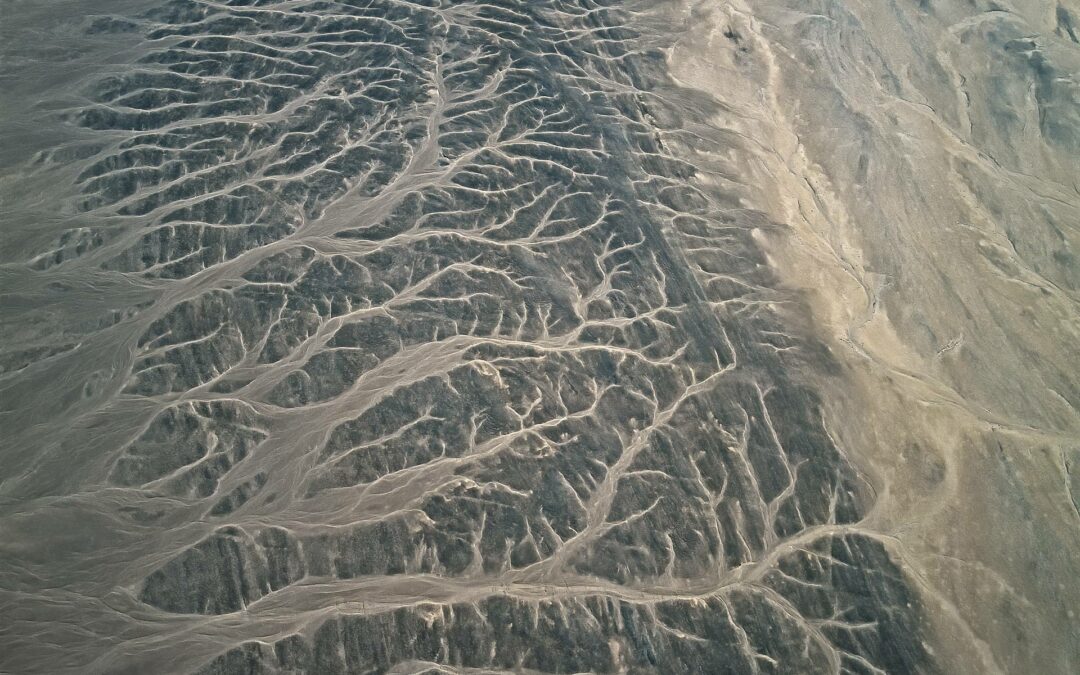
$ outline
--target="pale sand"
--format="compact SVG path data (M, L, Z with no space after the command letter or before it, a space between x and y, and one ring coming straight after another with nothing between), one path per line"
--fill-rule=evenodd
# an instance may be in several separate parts
M812 324L844 365L841 377L817 379L828 387L829 429L872 477L879 498L866 526L896 539L894 549L909 565L936 611L941 658L953 660L952 672L1074 672L1080 660L1080 586L1080 520L1068 470L1080 447L1080 292L1080 270L1074 252L1080 244L1080 128L1076 123L1080 52L1046 2L1014 3L1009 12L977 12L963 3L934 3L929 13L912 4L887 8L881 3L756 3L738 2L685 6L670 19L685 22L685 36L668 56L673 74L683 84L712 94L729 109L715 117L716 127L746 139L726 155L701 153L701 161L736 179L739 205L765 212L784 229L760 236L785 284L801 292L813 309ZM1054 87L1039 101L1025 88L1030 63L990 42L1024 38L1052 70Z

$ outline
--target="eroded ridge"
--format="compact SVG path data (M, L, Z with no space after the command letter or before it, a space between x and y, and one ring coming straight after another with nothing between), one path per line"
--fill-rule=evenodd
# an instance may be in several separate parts
M700 187L693 168L661 140L687 116L655 94L664 81L657 49L633 28L634 14L594 2L180 2L148 16L149 52L133 71L105 80L78 122L116 139L79 176L84 208L114 224L73 233L32 263L43 270L99 269L150 285L157 299L124 324L127 366L102 411L135 415L142 422L87 479L80 497L125 520L117 547L139 563L114 565L105 576L124 633L95 663L146 664L176 639L185 652L168 656L178 669L205 672L907 672L924 665L917 599L880 537L859 527L871 492L825 429L815 394L788 376L824 353L780 323L779 294L750 233L769 224ZM150 612L154 628L130 626Z

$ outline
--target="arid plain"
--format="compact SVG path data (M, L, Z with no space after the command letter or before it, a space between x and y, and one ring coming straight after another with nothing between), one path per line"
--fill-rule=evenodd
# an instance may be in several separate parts
M1080 181L1080 7L1070 0L485 1L403 0L10 1L0 12L0 672L33 673L1076 673L1080 662Z

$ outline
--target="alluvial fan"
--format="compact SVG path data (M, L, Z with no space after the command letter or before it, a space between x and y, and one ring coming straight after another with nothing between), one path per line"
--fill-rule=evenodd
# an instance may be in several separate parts
M877 673L938 672L939 616L894 532L873 520L881 488L838 432L825 399L850 367L816 330L808 301L784 282L768 246L789 228L753 200L752 167L738 157L755 142L716 123L746 112L670 74L682 19L675 5L591 0L174 0L149 7L114 1L58 38L84 46L49 58L70 61L79 85L50 85L48 104L12 108L7 134L37 119L54 137L25 136L29 163L2 162L17 243L3 256L5 343L0 359L5 464L0 481L1 670L22 673ZM729 27L724 39L736 58L753 59L747 38ZM29 8L13 7L27 26L42 19Z

